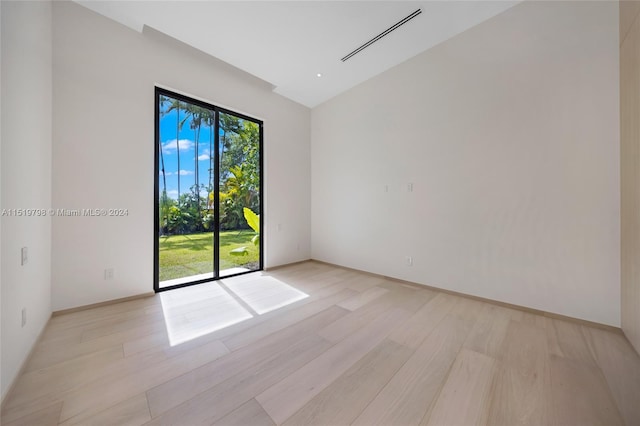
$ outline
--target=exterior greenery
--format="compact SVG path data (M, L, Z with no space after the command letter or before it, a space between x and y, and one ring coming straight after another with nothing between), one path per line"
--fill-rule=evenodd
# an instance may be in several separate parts
M207 273L211 273L213 269L213 238L211 233L199 233L201 234L162 236L159 241L159 260L161 265L159 277L160 281ZM251 241L256 234L252 231L226 231L220 233L220 271L236 267L244 267L248 269L256 269L259 261L259 249ZM232 250L243 247L247 250L246 255L238 257L231 255Z
M214 266L214 233L216 210L219 216L220 272L240 267L246 270L259 269L260 249L259 215L260 209L260 125L248 119L198 105L160 93L158 111L160 120L158 130L159 200L158 205L159 281L212 273ZM216 197L216 181L219 192Z
M213 230L214 222L214 186L215 172L213 162L213 137L215 125L214 111L170 98L162 95L160 105L162 117L175 109L178 113L176 123L176 135L180 134L183 126L187 125L195 132L195 161L193 165L196 179L194 184L185 193L180 186L180 177L178 173L178 199L170 198L167 194L163 152L160 146L162 183L159 212L160 220L160 235L180 235L204 232ZM243 208L247 207L255 212L259 212L259 187L260 181L259 158L259 126L255 123L229 114L219 113L220 144L219 148L220 164L219 174L220 178L220 230L250 229L244 217ZM201 143L200 139L201 129L206 125L209 129L209 180L205 183L199 181L198 147ZM178 169L180 170L180 149L176 149L178 160Z

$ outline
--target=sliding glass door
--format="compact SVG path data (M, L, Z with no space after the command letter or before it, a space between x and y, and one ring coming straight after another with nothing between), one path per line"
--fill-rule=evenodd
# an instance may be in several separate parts
M212 280L262 269L262 242L260 236L262 218L262 122L179 94L156 88L155 103L155 219L154 250L155 260L154 289L158 291Z

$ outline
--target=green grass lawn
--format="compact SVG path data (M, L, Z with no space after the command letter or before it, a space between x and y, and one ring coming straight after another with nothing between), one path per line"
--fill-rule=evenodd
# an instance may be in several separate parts
M212 233L166 236L159 237L159 279L160 281L213 272L213 237ZM256 269L259 261L259 249L250 240L256 234L250 230L226 231L220 233L220 266L221 270L247 265L251 269ZM229 253L234 249L245 246L249 253L244 256L233 256Z

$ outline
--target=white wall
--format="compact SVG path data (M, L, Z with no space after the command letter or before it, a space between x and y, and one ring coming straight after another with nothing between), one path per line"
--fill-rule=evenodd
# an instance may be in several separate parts
M158 84L263 119L265 123L265 263L267 267L307 259L310 255L310 113L309 109L273 93L269 85L199 52L175 43L169 43L157 35L135 32L73 3L54 2L54 88L53 201L55 208L127 208L130 216L118 218L65 217L53 219L53 310L59 310L152 291L153 271L154 85ZM103 272L106 267L115 268L114 281L104 281ZM282 224L282 231L276 231L278 223Z
M436 47L323 104L312 111L312 258L474 295L615 326L620 326L620 279L618 23L617 2L526 2ZM405 256L413 257L413 267L405 266ZM407 183L413 183L413 193L406 190Z
M1 120L1 209L49 208L51 204L51 167L52 87L51 2L10 2L2 1L0 5L1 13ZM1 389L3 398L51 314L51 217L14 217L2 216L1 221L1 332ZM28 263L21 267L20 248L28 246ZM23 307L27 309L27 325L21 327L21 312Z

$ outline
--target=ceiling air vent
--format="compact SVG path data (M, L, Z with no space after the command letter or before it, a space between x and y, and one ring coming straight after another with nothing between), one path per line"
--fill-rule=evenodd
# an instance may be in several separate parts
M342 62L344 62L371 45L379 40L408 22L422 13L421 9L418 9L412 13L390 27L370 40L365 43L348 54L341 59Z

